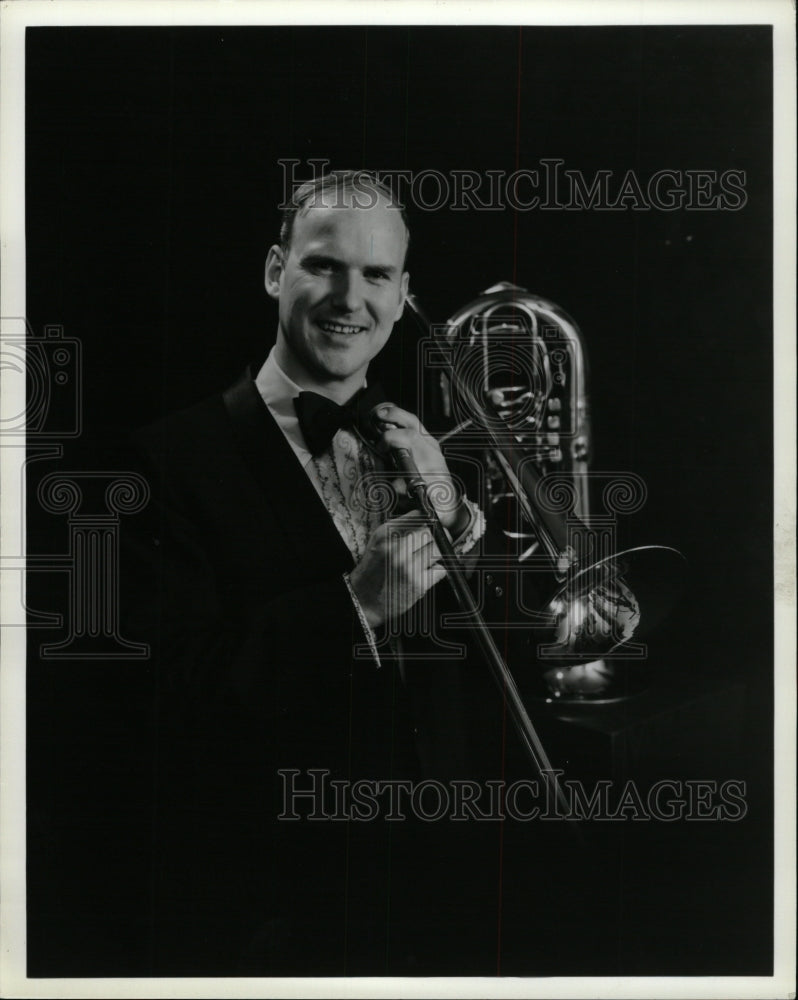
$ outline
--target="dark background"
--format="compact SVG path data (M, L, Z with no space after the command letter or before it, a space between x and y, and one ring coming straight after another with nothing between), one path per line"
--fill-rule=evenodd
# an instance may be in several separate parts
M221 28L27 29L27 316L35 332L52 322L82 343L83 435L66 444L62 463L39 462L32 479L55 469L103 469L113 442L126 431L225 386L272 344L277 311L262 289L263 262L278 229L283 177L277 160L297 157L299 177L309 176L308 158L327 158L332 168L472 170L535 168L542 157L559 157L589 178L601 168L646 178L658 169L744 170L748 202L741 211L412 212L411 285L433 319L442 320L496 280L512 280L566 308L585 334L590 357L596 469L630 469L646 480L649 501L626 528L637 540L676 545L690 560L690 586L678 614L651 644L657 669L746 682L746 706L739 733L741 752L708 778L749 780L749 815L730 837L692 828L679 842L628 862L640 879L626 894L616 970L644 974L764 974L771 960L772 422L771 34L767 27L529 28ZM147 665L39 661L39 643L54 636L32 628L29 656L29 954L31 974L134 974L140 970L147 926L147 754L144 733L150 677ZM388 390L412 404L417 332L406 318L378 363ZM64 551L66 523L33 505L29 511L28 552ZM62 585L38 573L29 583L30 604L44 611L63 607ZM560 973L582 973L578 945Z

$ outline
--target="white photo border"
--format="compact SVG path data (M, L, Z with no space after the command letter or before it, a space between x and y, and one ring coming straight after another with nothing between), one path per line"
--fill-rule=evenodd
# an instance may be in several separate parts
M0 38L2 113L0 125L2 252L1 316L25 317L25 108L24 47L26 26L126 26L330 24L520 25L672 25L771 24L774 42L774 387L775 715L775 844L774 975L770 977L644 977L515 979L473 978L429 979L30 979L26 978L25 811L25 629L3 627L0 681L1 818L0 995L20 997L261 997L265 996L586 997L680 997L769 998L795 996L795 662L795 354L796 194L795 9L790 0L659 0L647 3L618 0L470 0L416 0L378 5L364 0L304 0L290 4L264 0L112 0L99 4L83 0L5 0L0 9ZM2 448L2 551L24 553L20 513L23 447ZM24 410L25 374L2 370L1 415ZM4 578L0 621L17 596Z

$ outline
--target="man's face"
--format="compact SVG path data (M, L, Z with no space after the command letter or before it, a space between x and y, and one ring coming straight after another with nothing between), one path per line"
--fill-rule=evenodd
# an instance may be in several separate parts
M352 206L350 193L341 204L310 208L296 216L288 255L278 247L271 247L267 263L265 288L279 303L278 360L295 381L336 388L358 388L370 361L382 349L403 309L409 277L403 269L407 242L406 230L399 211L382 200L369 209Z

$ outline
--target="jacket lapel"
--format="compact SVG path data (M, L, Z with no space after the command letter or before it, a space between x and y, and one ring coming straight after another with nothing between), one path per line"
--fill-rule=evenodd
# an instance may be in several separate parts
M246 370L236 383L222 394L225 407L232 424L239 450L247 466L265 494L285 534L286 540L294 549L300 562L319 568L321 577L331 572L345 572L353 568L353 559L317 492L258 392L250 370Z

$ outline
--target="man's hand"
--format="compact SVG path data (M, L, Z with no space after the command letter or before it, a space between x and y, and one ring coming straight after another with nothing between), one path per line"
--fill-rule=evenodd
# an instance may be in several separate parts
M411 452L416 466L427 483L429 496L441 522L454 539L465 530L469 521L469 514L463 503L463 499L452 479L437 440L426 431L416 416L391 403L383 403L374 411L375 427L384 427L376 446L385 453L394 448L407 448ZM405 481L400 478L395 483L395 487L400 494L406 494Z
M411 607L433 586L446 575L445 569L438 564L440 553L420 512L413 511L385 522L375 530L369 541L362 559L349 575L349 581L370 626L375 628L401 615Z

